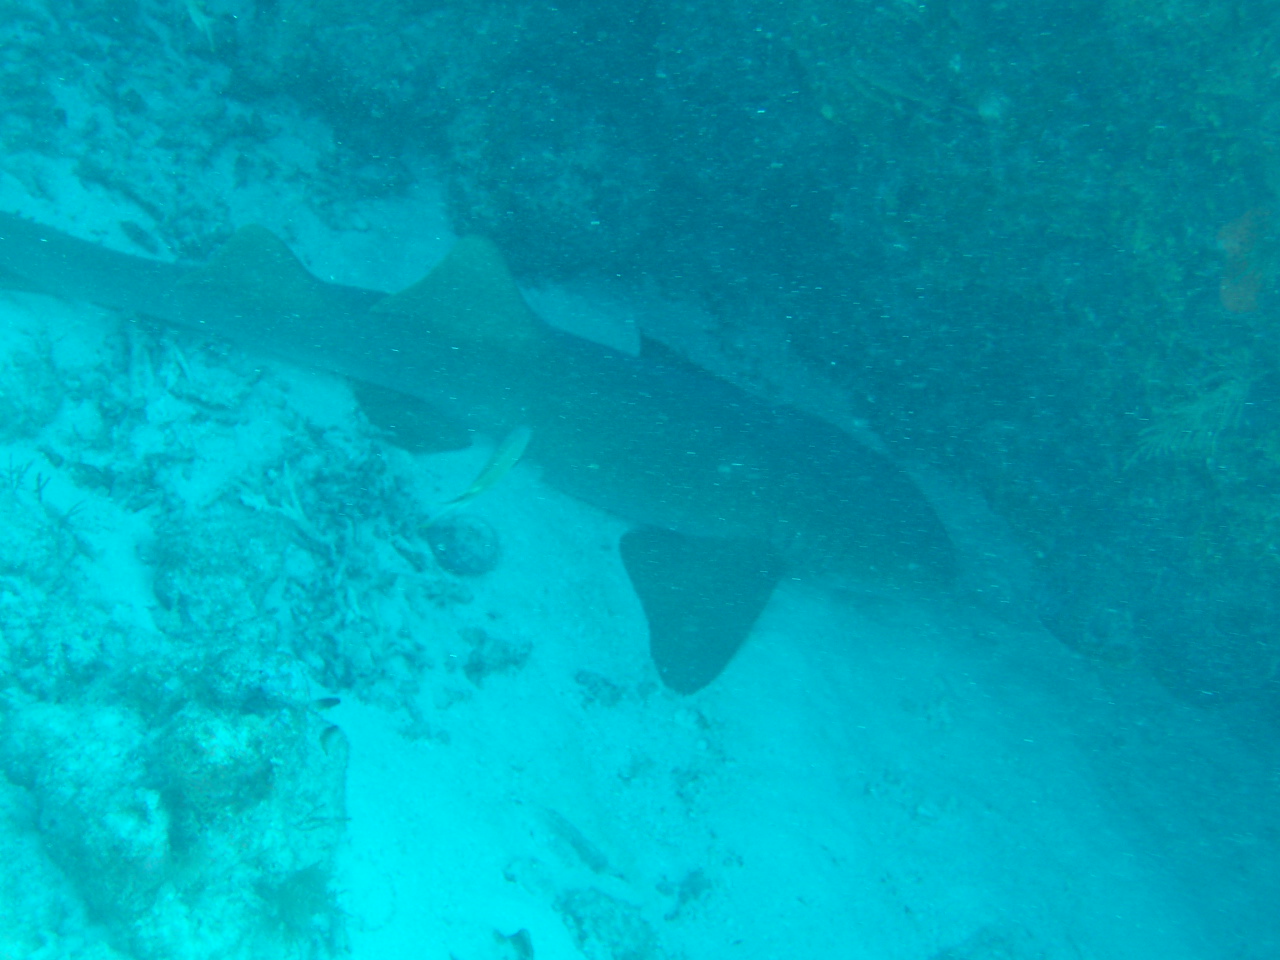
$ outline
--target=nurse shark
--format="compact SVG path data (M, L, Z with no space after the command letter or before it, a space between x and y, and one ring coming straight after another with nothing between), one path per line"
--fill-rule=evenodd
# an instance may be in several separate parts
M620 541L621 556L647 617L652 658L663 682L678 693L694 693L715 679L735 655L782 576L823 576L912 590L946 584L954 574L953 546L929 503L896 464L832 425L790 407L771 405L649 343L635 356L556 330L532 313L494 244L480 237L464 237L423 280L392 295L324 282L308 272L282 241L262 227L244 227L207 264L186 266L123 254L8 214L0 214L0 283L149 316L224 337L258 351L418 398L469 429L495 436L528 430L528 455L550 485L633 524Z

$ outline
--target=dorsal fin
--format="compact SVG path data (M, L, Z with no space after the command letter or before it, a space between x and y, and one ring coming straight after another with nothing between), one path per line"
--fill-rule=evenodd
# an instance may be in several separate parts
M308 271L283 241L261 225L249 225L239 229L231 238L207 263L188 274L178 285L177 291L184 302L193 297L216 300L224 309L229 307L246 316L313 316L324 312L323 283Z
M457 342L481 342L487 346L516 351L532 346L541 335L540 323L522 296L500 252L493 243L483 237L470 236L460 239L442 261L419 282L377 303L371 312L421 319L424 325Z

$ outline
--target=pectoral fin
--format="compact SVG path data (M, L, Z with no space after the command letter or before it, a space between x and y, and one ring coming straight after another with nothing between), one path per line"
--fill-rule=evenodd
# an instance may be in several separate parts
M694 538L656 528L640 527L623 535L620 546L622 559L643 606L649 624L651 656L666 687L688 695L706 686L722 672L749 634L782 574L782 562L767 545L757 541Z
M395 445L415 453L434 453L463 450L471 446L474 438L472 431L445 417L433 406L413 396L373 385L365 381L352 380L350 385L362 411L371 424L385 433Z

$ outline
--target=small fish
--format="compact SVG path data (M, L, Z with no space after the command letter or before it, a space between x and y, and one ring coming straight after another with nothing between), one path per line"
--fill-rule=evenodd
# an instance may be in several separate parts
M311 701L310 706L313 710L320 711L327 711L341 704L341 700L337 697L323 697Z
M333 756L336 749L341 741L342 733L341 729L335 725L328 725L320 734L319 740L322 748L327 756Z
M513 430L497 447L489 461L464 493L445 504L439 513L426 523L424 529L433 526L446 516L469 503L493 487L520 459L528 446L533 432L527 427L519 426Z
M206 37L212 53L215 49L214 39L211 21L200 0L185 0L185 4L189 17L196 27Z

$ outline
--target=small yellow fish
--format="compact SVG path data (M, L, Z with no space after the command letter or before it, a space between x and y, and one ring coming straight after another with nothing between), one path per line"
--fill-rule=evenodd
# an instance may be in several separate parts
M464 506L490 489L517 463L524 453L532 436L531 430L523 425L513 430L497 447L488 462L465 492L452 500L448 501L438 513L425 524L424 529L429 528L460 507Z

